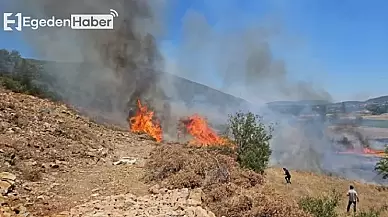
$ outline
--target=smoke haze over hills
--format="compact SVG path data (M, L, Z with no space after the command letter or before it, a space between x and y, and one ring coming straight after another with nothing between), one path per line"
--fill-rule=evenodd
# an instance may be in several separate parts
M174 44L174 56L163 56L157 39L166 32L166 19L169 5L167 1L122 0L108 1L95 0L62 2L50 0L39 0L33 1L13 0L12 5L23 13L39 17L55 16L60 17L67 17L72 13L107 13L110 8L115 8L120 15L115 21L115 29L111 31L78 31L52 28L39 31L25 31L25 39L42 59L53 59L63 62L81 62L75 65L62 64L47 66L46 70L53 74L58 84L53 88L70 103L85 107L92 107L118 114L120 120L126 121L128 102L133 103L135 99L141 98L150 103L155 110L162 110L165 102L169 101L172 112L177 116L188 115L197 112L220 122L226 119L226 114L241 108L265 115L266 121L274 121L278 123L273 141L273 163L318 171L336 169L333 159L336 159L331 142L324 135L325 124L320 121L314 121L308 124L296 124L295 118L277 113L261 107L266 102L276 100L319 100L332 101L334 97L318 85L309 81L298 81L288 72L286 62L273 55L272 42L277 36L285 34L281 23L270 16L259 23L227 31L217 30L201 13L191 10L187 11L182 21L183 35L180 44ZM172 73L195 81L199 80L216 79L220 85L221 90L250 101L255 105L234 105L229 98L214 97L214 93L205 89L198 91L188 85L171 85L180 80L166 75L162 72ZM240 11L229 8L229 18L215 15L219 23L228 22L231 17L243 17ZM345 166L351 166L360 159L349 158ZM311 106L304 109L311 111ZM205 97L209 100L200 100ZM360 177L367 179L371 177Z

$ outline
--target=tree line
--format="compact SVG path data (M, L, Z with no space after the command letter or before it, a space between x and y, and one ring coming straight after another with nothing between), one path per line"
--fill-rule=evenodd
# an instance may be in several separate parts
M23 58L19 52L14 50L13 51L9 51L5 49L0 49L0 84L5 88L11 90L15 92L28 94L43 98L48 98L55 101L60 100L58 95L49 89L49 85L54 79L44 72L44 68L42 62L35 60Z

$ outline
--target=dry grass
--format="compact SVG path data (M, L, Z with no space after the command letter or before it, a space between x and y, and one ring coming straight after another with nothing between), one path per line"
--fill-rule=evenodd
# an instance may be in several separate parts
M264 187L264 177L258 174L248 170L240 169L237 164L233 155L227 155L217 150L194 148L181 145L163 145L154 150L147 166L149 171L148 181L159 182L163 186L169 188L182 188L180 187L194 188L201 187L204 192L203 202L218 216L238 217L245 216L266 216L289 217L300 217L309 216L298 208L296 203L286 200L273 189Z
M300 210L297 204L300 199L305 196L317 197L322 196L329 196L332 191L343 192L338 212L342 216L346 216L346 193L350 184L354 185L359 193L361 201L358 206L359 210L365 210L382 207L388 203L388 188L380 186L349 181L335 177L314 174L309 172L292 171L292 184L286 186L282 169L274 168L266 169L266 178L249 171L240 169L237 164L233 155L226 155L215 150L193 148L181 145L164 145L155 149L147 166L150 174L149 181L161 183L164 187L173 188L187 187L192 188L201 187L205 194L203 201L218 216L280 216L288 217L297 216L308 216ZM381 215L388 216L388 212Z
M381 186L356 182L329 176L313 174L315 173L296 171L291 171L292 175L292 185L286 185L285 182L283 172L281 168L271 168L266 171L266 186L274 189L278 192L289 198L291 200L295 201L304 196L317 196L330 194L331 190L334 189L339 192L342 193L343 197L338 211L343 214L346 209L347 202L346 193L350 184L354 185L360 197L360 203L358 204L358 208L364 210L371 208L378 208L388 204L388 188ZM385 213L381 216L388 216L388 213Z
M365 115L361 116L365 119L378 120L388 120L388 114L382 114L380 115Z

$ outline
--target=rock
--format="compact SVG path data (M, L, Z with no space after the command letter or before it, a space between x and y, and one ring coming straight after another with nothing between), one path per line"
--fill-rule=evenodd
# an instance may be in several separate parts
M26 213L27 211L26 207L25 207L21 204L18 205L14 207L12 207L12 210L16 213L20 213L18 214L22 213Z
M160 185L157 184L152 186L148 189L149 193L155 194L158 194L160 189Z
M32 191L32 189L29 185L28 183L24 183L22 186L25 190L30 191Z
M137 197L131 194L124 194L113 196L108 196L99 200L94 200L77 206L71 209L66 215L69 216L90 217L95 216L140 216L146 217L147 216L157 216L196 217L215 217L214 213L210 212L199 206L193 206L189 205L187 199L190 193L193 201L199 201L202 196L202 191L199 189L194 189L192 194L187 188L182 189L178 189L161 192L159 185L150 186L149 192L153 194Z
M6 181L0 181L0 189L2 194L8 194L11 190L13 186L12 184Z
M3 196L0 196L0 204L1 206L7 203L7 199Z
M190 191L188 198L188 203L193 206L196 206L201 204L202 202L202 195L203 193L201 189L197 188L198 189L194 189Z
M8 172L1 172L0 175L0 179L4 181L10 181L8 180L15 181L16 179L16 175L13 174Z
M59 165L55 163L51 163L50 166L52 168L56 168L54 169L59 168Z
M210 217L210 216L206 210L201 207L197 206L194 211L195 211L195 216L198 217Z
M14 130L10 128L6 130L6 134L13 134L14 132Z
M201 205L202 202L197 200L189 199L188 198L187 203L188 205L193 206L197 206Z
M131 165L136 163L137 161L137 159L129 157L124 157L119 160L113 163L113 165L120 165L122 164L127 165Z

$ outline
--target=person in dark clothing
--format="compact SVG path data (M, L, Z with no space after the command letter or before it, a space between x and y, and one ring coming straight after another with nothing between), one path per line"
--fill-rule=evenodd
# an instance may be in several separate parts
M289 171L285 168L283 168L286 182L287 183L291 184L290 178L291 180L291 175Z
M354 188L354 186L350 185L350 189L347 193L348 199L349 197L347 208L347 212L349 213L351 205L353 204L353 211L356 212L356 205L358 201L359 203L359 198L357 193Z

